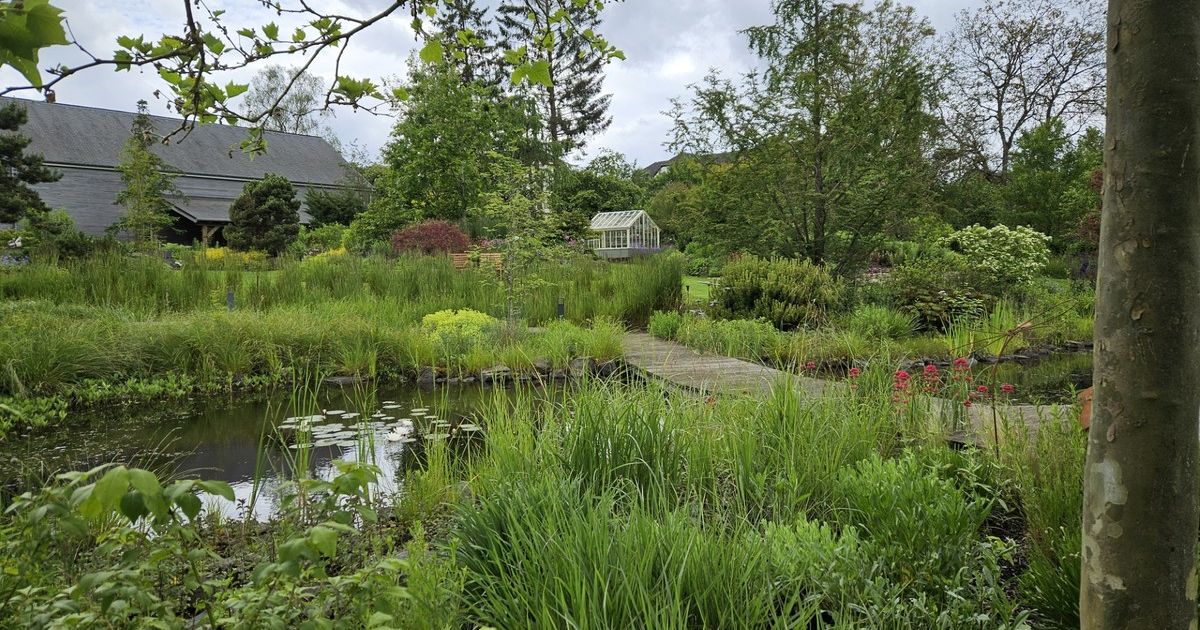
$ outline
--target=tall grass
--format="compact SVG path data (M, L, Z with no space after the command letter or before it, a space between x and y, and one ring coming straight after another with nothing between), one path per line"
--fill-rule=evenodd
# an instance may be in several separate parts
M494 273L480 268L454 269L447 256L402 257L392 260L349 257L334 261L278 262L275 271L255 271L207 265L202 258L181 270L172 270L157 259L104 254L92 259L65 263L61 266L41 263L0 275L0 297L117 308L142 316L225 307L228 290L232 290L238 309L268 310L291 306L313 307L348 301L372 308L383 305L395 321L412 322L429 313L444 309L467 307L501 316L505 299L503 286ZM541 280L530 294L522 297L521 312L532 325L556 319L559 299L564 302L567 318L576 323L604 317L643 327L654 310L676 307L681 301L682 266L678 258L661 256L615 265L583 259L532 270Z

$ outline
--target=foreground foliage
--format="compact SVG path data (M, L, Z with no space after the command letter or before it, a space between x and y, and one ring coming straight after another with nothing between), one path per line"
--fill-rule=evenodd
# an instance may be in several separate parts
M371 489L379 470L368 463L341 463L331 482L298 476L283 489L282 509L267 527L201 515L202 494L228 495L220 484L162 480L150 472L112 467L65 475L10 502L1 521L0 617L19 626L40 627L52 622L179 627L195 617L201 626L311 627L880 627L1011 628L1068 623L1072 610L1062 610L1071 583L1062 577L1073 543L1053 531L1078 513L1078 459L1054 454L1081 452L1083 438L1073 431L1048 429L1037 441L1042 469L1031 467L1028 446L1014 441L996 458L987 450L952 451L940 439L944 428L911 406L892 403L889 373L867 370L855 389L832 390L822 398L805 398L783 385L764 402L734 397L707 401L649 387L584 384L562 396L498 396L476 414L487 435L487 450L457 455L438 443L427 448L424 468L407 473L398 496L380 496ZM1043 484L1052 464L1062 483Z

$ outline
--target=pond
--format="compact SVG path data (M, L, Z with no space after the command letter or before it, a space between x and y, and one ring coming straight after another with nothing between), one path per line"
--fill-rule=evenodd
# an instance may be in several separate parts
M1074 402L1076 393L1092 385L1093 355L1089 352L1060 352L1042 358L1019 362L1007 362L995 364L976 364L973 370L976 382L990 386L1008 383L1016 388L1010 398L1012 402L1024 404L1069 404Z
M270 517L277 504L279 486L296 468L306 468L313 477L332 479L335 459L367 461L380 467L379 491L396 492L406 470L419 466L428 440L445 440L453 451L475 448L483 437L475 412L498 397L509 398L521 391L544 397L555 389L517 390L466 385L427 389L401 385L365 392L349 388L325 387L301 405L290 392L231 398L211 398L165 402L139 408L83 413L79 423L46 433L9 440L0 461L0 486L7 492L22 490L56 472L87 469L102 463L117 462L164 472L230 482L237 498L232 504L213 497L211 507L228 516L252 515L261 521Z

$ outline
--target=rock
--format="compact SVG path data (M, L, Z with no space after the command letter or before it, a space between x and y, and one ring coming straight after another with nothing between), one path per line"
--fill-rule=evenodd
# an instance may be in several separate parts
M597 375L604 377L611 377L618 371L618 362L610 360L597 365L596 370Z
M437 379L436 371L430 367L422 367L419 373L416 382L419 385L431 385L435 383Z
M367 376L332 376L324 379L324 384L343 387L371 382L371 378Z
M497 365L481 371L478 379L485 384L502 384L509 376L511 371L508 367L501 365Z
M568 373L574 378L580 378L590 373L594 370L594 361L589 357L578 357L571 360L568 365Z
M444 377L436 377L434 381L437 384L443 384L447 382L447 379Z
M552 368L550 361L547 359L539 358L534 360L533 366L536 371L541 374L549 374Z
M446 383L451 385L455 385L460 383L460 379L456 377L453 377L446 379Z
M461 379L461 383L467 384L476 382L476 377L472 376L466 376Z
M567 377L567 372L563 370L559 369L554 369L551 374L551 378L557 380L565 380Z

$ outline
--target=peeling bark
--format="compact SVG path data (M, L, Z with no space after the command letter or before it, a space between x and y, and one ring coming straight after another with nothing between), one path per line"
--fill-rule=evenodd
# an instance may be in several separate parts
M1108 95L1104 194L1097 296L1095 394L1085 473L1081 596L1081 626L1086 629L1147 628L1166 629L1195 627L1197 612L1195 567L1200 486L1197 464L1200 416L1200 155L1190 147L1200 142L1200 8L1194 0L1110 0L1108 20Z

